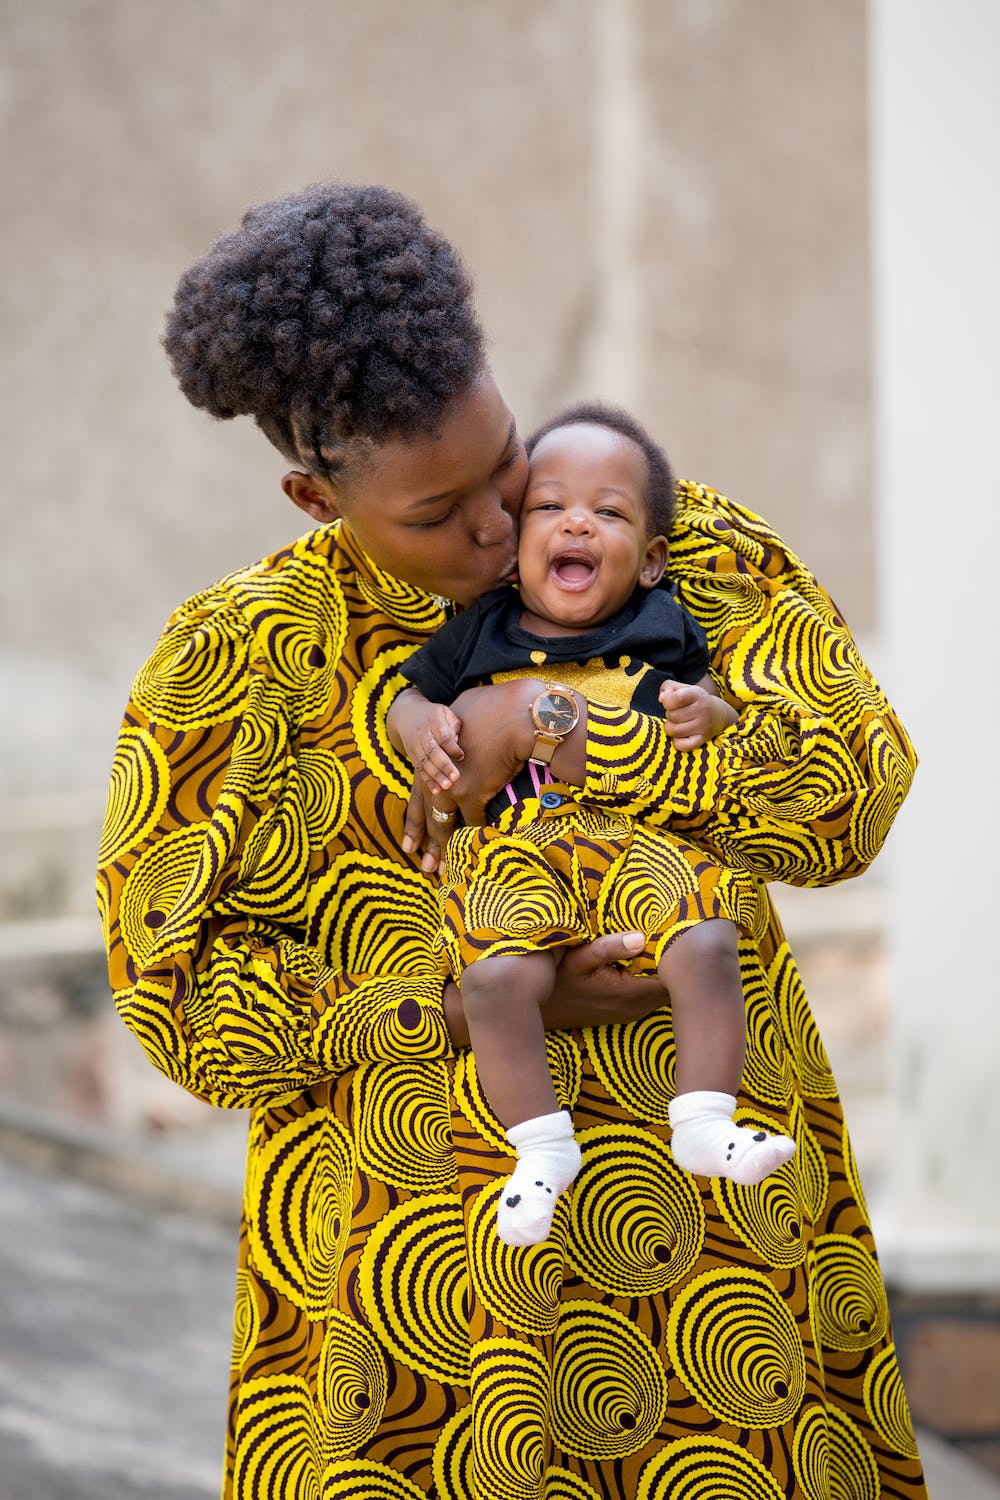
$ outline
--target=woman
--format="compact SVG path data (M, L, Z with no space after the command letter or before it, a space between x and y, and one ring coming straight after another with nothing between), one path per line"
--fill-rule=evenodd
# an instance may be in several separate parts
M514 423L488 372L468 279L453 249L396 193L330 185L257 207L181 279L164 342L185 395L220 418L247 412L293 466L282 487L321 528L180 606L133 688L114 769L98 882L118 1010L161 1070L207 1100L252 1110L236 1322L226 1496L658 1500L689 1494L924 1496L874 1248L830 1070L776 916L760 949L742 945L750 1043L738 1119L797 1138L795 1161L755 1189L681 1173L669 1154L670 1017L654 984L605 967L641 941L614 934L566 959L546 1017L553 1077L579 1131L584 1167L543 1246L509 1250L492 1231L506 1143L477 1086L457 991L438 967L436 894L419 864L424 817L383 724L400 663L447 614L510 576L526 465ZM584 786L587 800L682 829L725 861L773 878L820 885L857 872L876 854L915 764L905 737L823 591L764 523L709 490L683 484L671 550L681 597L708 632L716 677L744 710L731 733L695 751L676 752L655 720L596 704L553 754L553 775ZM461 804L470 821L531 752L534 685L517 682L465 694Z

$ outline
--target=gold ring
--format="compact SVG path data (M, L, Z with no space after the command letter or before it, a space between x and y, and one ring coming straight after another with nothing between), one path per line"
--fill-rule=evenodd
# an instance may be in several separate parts
M431 812L432 818L438 823L445 823L449 822L454 818L455 814L449 811L445 811L432 807Z

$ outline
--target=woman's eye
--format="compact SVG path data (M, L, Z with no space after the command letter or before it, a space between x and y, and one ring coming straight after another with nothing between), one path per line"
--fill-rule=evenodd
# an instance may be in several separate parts
M431 521L421 522L415 523L417 529L433 529L441 526L448 522L456 512L457 508L453 506L447 512Z
M497 473L510 468L519 456L521 451L522 445L520 438L516 439L509 455L502 460L498 466Z

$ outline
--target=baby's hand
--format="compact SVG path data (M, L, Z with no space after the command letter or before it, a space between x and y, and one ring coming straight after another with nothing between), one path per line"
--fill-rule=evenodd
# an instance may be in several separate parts
M464 758L458 737L462 727L461 719L447 706L429 701L414 686L408 686L398 693L388 709L386 727L391 743L405 755L414 767L417 783L428 793L442 793L458 779L459 772L455 762Z
M684 684L672 681L662 683L658 696L665 713L665 728L677 748L684 750L697 748L716 736L737 720L738 715L726 702L700 684Z
M417 778L426 790L435 794L442 794L458 779L459 773L455 761L463 758L458 736L461 730L461 721L446 705L428 704L426 713L421 723L409 734L403 737L404 752L413 765Z

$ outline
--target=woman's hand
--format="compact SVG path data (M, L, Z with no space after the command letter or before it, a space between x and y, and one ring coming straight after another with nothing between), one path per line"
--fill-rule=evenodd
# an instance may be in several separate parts
M535 737L529 708L542 689L542 682L531 679L517 679L504 683L469 688L455 700L452 709L462 722L461 743L463 757L459 766L459 777L448 789L458 803L467 824L480 826L485 820L485 810L490 800L524 766L533 746Z
M459 822L457 805L448 793L433 794L415 777L404 820L404 832L400 845L405 853L412 853L422 849L421 870L428 875L435 874L443 860L447 841Z
M637 977L616 966L618 960L629 960L642 950L646 940L640 932L604 934L586 944L566 950L557 970L553 992L540 1008L545 1030L561 1030L638 1020L662 1007L667 1001L666 993L655 977ZM455 1047L470 1045L459 988L450 982L444 992L445 1020Z

